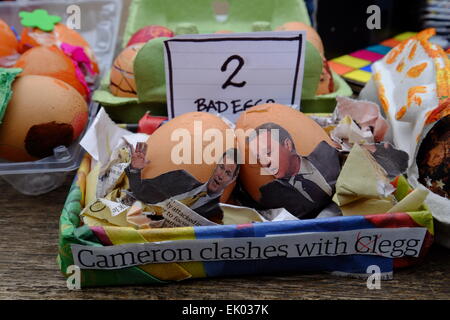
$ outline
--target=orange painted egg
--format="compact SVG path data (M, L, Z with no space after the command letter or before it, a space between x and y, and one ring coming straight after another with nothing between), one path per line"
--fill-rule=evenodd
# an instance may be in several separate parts
M81 83L77 77L75 67L71 59L66 56L57 46L37 46L25 52L18 60L15 65L15 67L24 69L20 75L20 76L33 75L39 75L52 77L63 81L72 86L86 99L88 95L86 88Z
M0 19L0 67L11 67L14 63L18 56L18 42L14 33L10 28L4 21Z
M56 45L59 47L62 43L66 43L72 46L82 47L91 61L91 68L96 74L100 71L93 51L88 42L76 31L69 28L63 24L59 23L55 25L53 32L45 32L37 28L23 28L21 35L21 39L19 45L19 49L21 53L26 51L35 46L47 46Z

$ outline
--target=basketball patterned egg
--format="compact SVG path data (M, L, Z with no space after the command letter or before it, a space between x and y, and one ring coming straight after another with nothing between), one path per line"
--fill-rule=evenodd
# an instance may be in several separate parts
M75 67L71 59L66 56L58 47L54 46L46 47L48 46L37 46L27 51L19 58L14 67L24 69L20 75L20 76L31 75L38 75L47 76L61 80L72 86L86 99L88 95L87 89L81 83L77 76Z
M136 86L133 67L135 58L139 50L143 47L145 43L138 43L124 49L118 56L115 60L111 69L110 78L110 84L109 88L111 93L116 96L121 97L136 97L137 95Z
M152 39L160 37L173 37L175 33L171 30L165 27L158 25L150 25L145 27L144 27L134 33L130 39L127 44L127 47L139 43L145 43Z
M18 42L13 32L10 28L4 21L0 19L0 67L11 67L15 61L18 57Z

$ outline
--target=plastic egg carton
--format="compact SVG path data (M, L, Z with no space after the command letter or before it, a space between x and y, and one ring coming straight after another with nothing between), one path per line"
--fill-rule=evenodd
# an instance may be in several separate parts
M12 2L0 2L0 17L9 25L14 27L16 31L20 34L22 28L19 16L19 11L32 11L36 9L46 9L50 14L62 16L62 23L66 23L69 19L73 19L73 15L79 13L80 30L77 30L89 43L94 52L100 68L101 73L98 78L99 80L112 64L119 29L122 6L122 0L44 0L22 1ZM65 182L67 174L79 168L84 152L79 143L85 133L83 133L78 140L68 147L62 146L55 147L53 155L37 161L25 162L9 162L0 159L0 176L21 193L29 195L37 195L46 193L60 186ZM90 102L89 119L87 127L91 124L98 110L98 104Z

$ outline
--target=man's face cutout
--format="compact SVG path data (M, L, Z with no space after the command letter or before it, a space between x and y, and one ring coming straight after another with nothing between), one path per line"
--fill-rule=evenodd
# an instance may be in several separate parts
M288 176L291 156L294 149L292 140L286 137L280 144L279 137L279 133L276 129L270 130L261 129L257 137L250 141L249 147L251 152L257 159L258 163L272 175L273 175L278 179Z
M225 156L221 162L217 165L214 171L212 176L208 182L207 187L208 192L212 194L217 194L222 193L225 188L232 182L236 179L236 172L238 164L237 164L231 159Z

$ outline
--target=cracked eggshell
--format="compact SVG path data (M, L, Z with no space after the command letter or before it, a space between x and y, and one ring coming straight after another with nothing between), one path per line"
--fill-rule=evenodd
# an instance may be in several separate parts
M321 141L325 141L329 144L334 147L333 142L324 130L313 120L304 114L290 107L279 104L263 104L251 108L242 113L236 123L236 133L239 149L245 157L245 161L241 166L239 175L239 179L246 190L255 201L259 200L261 196L259 188L276 179L274 176L261 174L261 165L250 160L249 144L246 140L249 130L254 130L259 126L265 123L274 123L282 127L288 131L292 137L297 151L300 155L305 156L309 155Z
M148 147L146 157L150 162L142 171L142 179L154 178L167 172L178 170L185 170L200 182L205 183L210 179L217 165L217 162L227 148L236 147L236 142L234 134L229 125L220 118L212 114L204 112L191 112L176 117L159 127L149 138L147 142ZM223 152L219 155L214 155L213 163L208 163L202 155L207 155L211 141L203 140L203 135L210 129L214 130L222 136L222 148ZM185 163L177 164L174 157L179 154L177 151L177 145L180 146L182 141L187 141L186 145L191 152L190 157L187 157L189 164ZM222 203L227 201L235 185L234 181L225 189L221 199ZM229 139L229 144L227 145L225 137L228 133ZM180 134L184 137L188 137L191 141L180 138ZM195 163L196 157L200 160L199 163ZM199 143L197 147L194 143Z

